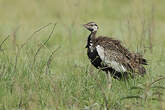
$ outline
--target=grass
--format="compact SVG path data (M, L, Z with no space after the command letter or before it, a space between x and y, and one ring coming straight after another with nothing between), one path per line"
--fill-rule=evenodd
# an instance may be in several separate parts
M164 21L165 17L164 12L164 1L162 0L155 1L143 0L89 0L81 0L83 1L71 0L68 1L64 0L45 1L41 0L0 0L0 11L1 15L0 20L0 99L0 109L7 110L91 110L102 110L106 109L113 110L165 110L165 104L164 85L165 57L164 52L165 40ZM98 35L103 35L112 36L122 41L125 46L129 48L129 50L142 53L149 61L149 65L147 67L146 65L147 73L144 77L138 77L125 82L123 81L112 80L112 87L109 91L107 87L107 82L105 73L95 69L90 63L87 57L85 48L87 36L88 36L89 32L82 28L82 24L91 21L95 21L99 26L99 30Z

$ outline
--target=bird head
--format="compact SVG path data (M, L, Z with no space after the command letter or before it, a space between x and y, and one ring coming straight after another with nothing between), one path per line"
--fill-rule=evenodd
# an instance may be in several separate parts
M90 22L88 23L83 25L85 28L92 32L94 32L98 30L98 27L96 23L94 22Z

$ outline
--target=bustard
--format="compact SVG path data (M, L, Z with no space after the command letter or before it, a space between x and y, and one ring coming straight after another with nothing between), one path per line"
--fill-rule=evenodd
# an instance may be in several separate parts
M116 79L120 79L124 77L124 78L128 76L129 73L131 76L135 76L136 74L141 75L143 76L146 72L145 67L144 69L143 65L147 65L147 61L140 54L131 52L123 46L122 46L120 41L109 37L103 36L96 37L96 34L98 29L98 25L94 22L89 22L89 23L82 25L91 32L89 36L88 36L86 48L87 48L87 54L92 64L97 68L102 70L106 72L109 77L112 77ZM108 75L110 74L110 76Z

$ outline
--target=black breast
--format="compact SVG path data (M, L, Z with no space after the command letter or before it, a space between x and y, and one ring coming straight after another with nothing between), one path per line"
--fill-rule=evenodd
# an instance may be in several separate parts
M97 68L102 67L101 64L102 60L100 58L96 49L93 49L93 51L89 48L88 47L87 54L88 56L91 61L92 64Z

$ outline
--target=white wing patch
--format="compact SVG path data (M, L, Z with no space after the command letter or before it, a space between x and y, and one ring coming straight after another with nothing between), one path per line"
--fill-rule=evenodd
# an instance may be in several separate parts
M105 55L104 48L99 45L98 46L97 44L96 49L102 61L107 65L111 67L117 71L120 72L126 72L126 68L121 64L113 60L111 60Z
M105 57L104 48L99 45L98 46L97 44L96 49L99 55L102 60L106 58Z
M116 62L117 61L112 61L107 63L110 64L112 68L114 68L116 71L121 72L126 72L126 71L125 67L121 64Z

